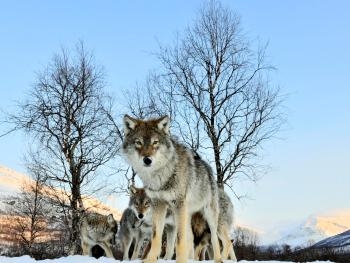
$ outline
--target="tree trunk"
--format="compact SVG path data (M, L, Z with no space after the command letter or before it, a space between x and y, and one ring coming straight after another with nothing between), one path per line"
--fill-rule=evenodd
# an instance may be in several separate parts
M71 224L70 242L71 248L70 250L72 255L74 255L79 254L80 250L80 241L79 230L80 212L78 207L79 201L80 200L81 200L79 183L77 179L79 177L77 176L72 176L73 178L72 193L71 206L72 220Z

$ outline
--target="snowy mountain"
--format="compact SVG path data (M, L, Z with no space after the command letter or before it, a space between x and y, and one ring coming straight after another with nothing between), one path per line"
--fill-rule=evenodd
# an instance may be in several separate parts
M348 230L339 234L325 239L318 242L314 245L313 244L312 248L341 248L345 250L350 251L350 230Z
M0 197L15 193L20 191L22 184L29 180L29 177L3 166L0 166Z
M284 244L288 244L292 246L309 246L314 244L324 239L338 234L350 229L350 208L349 210L345 210L322 215L316 215L310 216L305 220L301 222L279 228L273 233L271 233L275 235L275 240L269 243L281 245Z
M31 184L35 182L28 176L24 174L15 171L9 168L0 165L0 214L7 211L4 211L7 204L8 200L6 200L9 196L13 196L20 192L23 188L23 184ZM102 214L113 213L114 217L119 220L121 216L121 212L118 210L101 202L101 201L95 198L89 197L84 197L83 203L86 208L91 208L91 210ZM46 192L50 195L51 190L46 188Z

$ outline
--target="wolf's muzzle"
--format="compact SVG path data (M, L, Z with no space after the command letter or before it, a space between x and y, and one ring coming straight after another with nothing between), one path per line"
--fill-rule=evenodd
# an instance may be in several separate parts
M144 165L146 166L150 166L152 162L153 161L149 158L151 157L147 157L147 156L143 158Z
M114 237L110 239L110 244L114 246L115 244L116 246L116 241L115 237Z

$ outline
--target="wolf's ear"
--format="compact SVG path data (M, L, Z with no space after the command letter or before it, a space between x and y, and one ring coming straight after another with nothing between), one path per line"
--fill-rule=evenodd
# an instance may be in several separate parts
M125 115L124 118L124 133L125 135L129 134L130 131L135 129L136 123L137 125L137 120L127 115Z
M164 116L158 120L158 129L165 132L167 134L169 134L169 128L170 120L168 116Z
M107 217L107 221L109 225L110 224L114 223L115 220L114 219L113 214L109 214Z
M133 185L132 184L129 188L132 195L135 195L137 191L136 187Z

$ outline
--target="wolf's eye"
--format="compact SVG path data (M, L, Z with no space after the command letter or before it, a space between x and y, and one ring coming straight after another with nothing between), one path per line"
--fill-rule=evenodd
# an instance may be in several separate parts
M158 145L159 143L158 139L157 141L156 139L153 143L154 146Z
M150 205L150 201L146 201L145 203L145 207L149 207Z
M139 140L135 140L135 142L134 142L136 146L142 146L142 142Z

